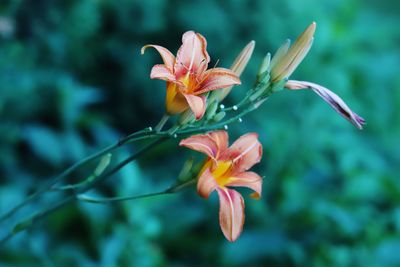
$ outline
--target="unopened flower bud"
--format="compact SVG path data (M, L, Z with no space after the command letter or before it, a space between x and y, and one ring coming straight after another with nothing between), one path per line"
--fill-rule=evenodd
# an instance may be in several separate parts
M271 63L271 76L273 82L279 81L290 76L301 62L307 54L312 45L313 40L313 36L315 32L316 27L316 23L314 21L296 40L293 45L289 49L289 43L288 41L278 50Z
M264 58L260 66L257 76L257 80L259 80L261 76L262 76L266 73L269 73L270 71L271 55L272 54L268 53L267 54Z
M182 168L180 173L179 173L177 181L182 182L186 181L190 179L192 175L191 172L191 170L193 166L194 161L193 158L189 158L184 164Z
M278 49L273 56L271 61L270 66L271 70L275 68L276 64L282 60L287 53L289 49L291 43L290 39L287 39Z
M225 117L226 113L227 112L222 111L218 113L214 116L213 120L216 122L219 122L220 121Z
M193 112L191 110L187 110L181 114L178 121L179 125L184 125L189 124L194 121L195 121L195 118Z
M236 58L231 67L230 68L236 75L240 77L240 76L244 70L248 63L251 57L254 50L255 45L255 41L252 41L247 44ZM232 86L216 91L212 93L217 95L217 97L218 101L221 102L230 92L232 88Z
M94 175L97 176L101 175L108 166L110 164L111 160L111 153L108 153L101 158L99 163L94 172Z
M205 116L206 116L206 119L209 120L213 118L218 108L218 101L215 100L208 105Z

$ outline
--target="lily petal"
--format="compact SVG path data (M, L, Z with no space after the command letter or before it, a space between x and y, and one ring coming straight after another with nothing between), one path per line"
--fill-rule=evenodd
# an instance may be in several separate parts
M338 113L353 124L353 125L359 129L362 129L364 124L365 124L365 120L357 114L351 110L348 106L339 96L328 89L324 87L314 83L302 81L291 80L286 83L285 87L289 89L297 90L298 89L311 89L322 98L326 102Z
M174 82L176 81L175 76L166 66L162 64L160 64L153 66L153 67L150 75L151 79L158 79L167 81Z
M188 104L186 99L180 91L179 88L180 82L178 81L175 81L171 82L167 82L166 103L166 110L169 115L173 115L181 113L189 108Z
M200 135L195 135L185 139L181 140L179 144L180 146L184 146L188 148L205 154L209 157L213 159L215 159L218 153L219 153L217 144L215 142L209 135L199 134Z
M199 96L188 94L183 94L187 101L191 110L192 110L195 116L196 120L198 120L202 118L205 112L206 108L206 97L204 96Z
M207 43L204 37L200 34L196 33L192 31L188 31L183 34L182 41L182 45L178 50L175 64L174 69L177 78L181 77L188 72L195 73L202 73L205 69L206 71L210 58L206 50Z
M228 134L226 131L220 130L218 131L214 131L207 134L208 135L212 138L217 146L218 150L217 148L218 155L217 153L216 158L219 158L219 155L225 151L228 147L228 143L229 139Z
M146 49L150 47L156 49L159 53L162 58L165 65L172 73L173 71L173 67L175 63L175 56L167 49L161 46L157 45L146 45L141 48L141 54L143 55Z
M234 174L239 173L246 171L261 160L262 154L262 146L258 139L258 134L254 133L249 133L242 136L238 139L228 148L227 153L229 157L233 160L234 166L234 171L233 169Z
M199 195L204 198L208 198L209 196L217 187L218 186L210 170L211 164L207 162L204 170L198 178L197 189Z
M257 199L261 197L262 187L262 177L260 177L257 173L253 172L245 172L235 175L235 177L234 177L229 178L230 182L225 185L227 186L231 186L246 187L251 189L255 192L250 196Z
M228 69L222 68L214 68L208 70L204 72L203 80L199 84L195 90L195 94L202 94L206 92L235 85L241 84L239 77L232 71Z
M233 242L239 237L242 231L245 217L244 212L244 202L242 196L236 191L232 189L224 188L217 188L217 193L218 191L220 205L219 216L220 223L221 229L224 235L228 241Z

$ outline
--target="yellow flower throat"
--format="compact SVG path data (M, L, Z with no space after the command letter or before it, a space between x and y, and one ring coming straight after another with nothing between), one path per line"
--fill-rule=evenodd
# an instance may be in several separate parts
M232 165L232 161L218 161L217 163L217 167L212 171L212 175L216 181L219 186L223 187L229 183L232 179L230 170L231 170Z
M184 85L185 87L185 93L193 93L196 85L195 83L195 79L196 79L194 75L189 71L183 77L179 79Z

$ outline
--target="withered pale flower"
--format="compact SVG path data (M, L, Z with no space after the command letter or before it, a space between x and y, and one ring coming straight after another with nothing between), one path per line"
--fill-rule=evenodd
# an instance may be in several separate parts
M314 21L295 41L291 47L289 39L279 48L272 59L271 64L271 78L272 82L276 82L289 77L294 71L304 58L307 54L311 47L313 42L313 36L315 32L316 27L316 23Z
M220 203L219 218L221 228L224 235L231 243L238 238L242 231L245 217L244 212L244 200L240 193L229 187L246 187L251 189L255 192L251 196L258 199L261 195L262 187L262 179L258 174L248 171L251 167L260 161L262 156L262 146L256 133L250 133L242 136L228 148L228 133L225 131L216 131L205 134L195 135L181 141L180 145L205 154L209 156L199 174L197 189L200 196L207 198L213 191L217 191Z
M324 87L314 83L303 81L290 80L286 83L285 88L294 90L303 89L311 89L330 105L333 109L359 129L363 129L362 128L365 123L365 120L357 114L351 110L345 102L337 95L328 89Z
M146 48L152 47L158 51L162 58L164 64L160 64L153 66L150 76L153 79L159 79L167 81L166 111L169 115L173 115L181 113L189 108L193 111L196 119L202 118L206 108L206 98L204 94L210 91L235 85L240 84L239 78L233 71L223 68L215 68L207 69L210 58L206 50L207 42L201 34L190 31L183 34L182 40L182 44L177 53L176 57L166 48L156 45L147 45L142 48L141 53L143 54Z

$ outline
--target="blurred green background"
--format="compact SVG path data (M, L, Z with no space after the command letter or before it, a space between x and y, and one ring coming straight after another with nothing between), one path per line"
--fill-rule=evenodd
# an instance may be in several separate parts
M238 102L252 84L262 57L268 52L274 52L286 38L294 39L312 20L318 23L313 49L291 78L316 82L333 90L367 121L366 129L360 132L338 115L311 91L282 92L271 97L261 108L230 128L231 140L249 131L257 131L264 145L264 160L253 169L265 176L263 197L259 202L246 197L246 221L243 235L234 243L227 242L220 231L218 223L218 198L214 195L208 200L201 199L193 189L178 194L105 206L80 203L67 206L26 232L16 236L0 249L0 266L326 266L400 267L400 142L400 75L400 1L320 0L184 1L94 0L46 1L2 0L0 4L0 213L4 213L53 175L85 156L113 142L122 136L156 123L164 111L165 83L149 79L150 68L161 60L154 51L140 57L140 48L147 43L160 44L175 52L180 45L182 33L188 30L200 32L207 38L212 64L220 58L220 66L229 67L236 55L247 42L254 39L257 43L254 56L242 77L243 85L234 89L226 101L228 105ZM169 142L126 168L92 194L118 196L158 191L173 183L185 159L194 154L177 146L177 142ZM137 145L130 145L114 155L113 160L120 160L137 149ZM30 213L46 201L24 210ZM76 174L87 174L91 169L85 168Z

